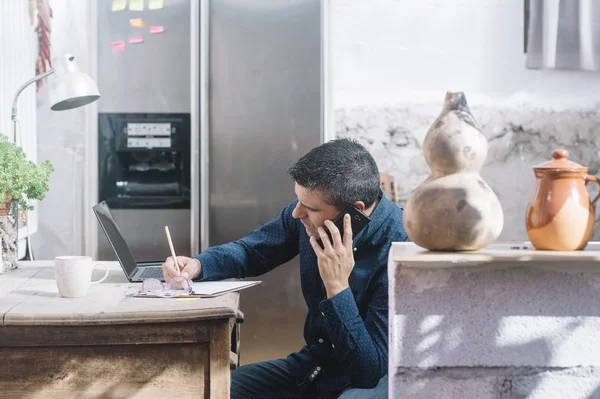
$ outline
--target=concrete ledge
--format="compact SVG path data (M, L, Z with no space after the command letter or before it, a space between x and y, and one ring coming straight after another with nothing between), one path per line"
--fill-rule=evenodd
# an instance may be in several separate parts
M416 266L393 260L403 256L410 260L422 249L411 243L394 243L390 255L389 271L390 281L390 353L391 397L484 399L527 398L581 398L600 397L600 328L600 262L580 261L575 270L572 264L561 262L511 262L506 259L467 266L440 265L428 258L426 267Z

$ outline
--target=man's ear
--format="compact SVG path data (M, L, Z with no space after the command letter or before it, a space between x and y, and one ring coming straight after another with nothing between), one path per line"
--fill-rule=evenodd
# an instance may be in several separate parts
M366 211L365 210L365 205L363 201L355 201L353 204L354 206L362 212Z

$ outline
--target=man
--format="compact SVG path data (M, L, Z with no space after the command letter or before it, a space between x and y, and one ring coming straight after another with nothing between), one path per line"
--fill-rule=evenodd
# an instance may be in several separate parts
M194 258L178 257L182 275L191 279L213 280L259 276L299 255L301 284L308 311L304 332L306 346L286 358L244 365L233 371L231 378L231 398L257 399L294 398L387 398L388 340L388 290L387 259L391 242L408 240L402 225L402 209L382 195L378 166L366 149L355 141L342 139L328 142L311 150L289 169L289 173L295 182L296 199L272 221L237 241L208 249ZM349 203L371 218L370 223L353 239L349 215L344 216L343 235L332 222ZM162 265L166 281L179 274L171 257ZM327 236L324 226L331 232L331 239Z

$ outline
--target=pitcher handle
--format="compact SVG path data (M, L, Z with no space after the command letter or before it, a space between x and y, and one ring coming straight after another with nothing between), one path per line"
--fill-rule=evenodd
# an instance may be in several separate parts
M598 177L591 175L587 175L587 174L584 176L586 187L588 182L594 182L598 184L600 190L600 179ZM599 191L598 195L591 201L592 206L594 206L596 202L600 197L600 191Z
M108 266L103 263L96 263L94 266L94 267L99 266L103 266L106 270L104 275L101 279L94 281L91 282L91 286L92 285L100 283L106 279L109 275L109 270ZM599 183L600 185L600 182Z

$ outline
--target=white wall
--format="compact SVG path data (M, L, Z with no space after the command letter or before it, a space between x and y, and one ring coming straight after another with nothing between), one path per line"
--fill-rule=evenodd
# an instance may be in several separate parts
M422 145L426 133L441 110L446 91L463 91L474 116L488 139L488 154L481 175L498 195L504 211L504 227L499 241L528 240L525 221L526 208L536 185L532 166L550 160L553 149L564 148L570 152L569 160L588 166L591 174L600 175L600 155L597 139L600 135L600 74L580 71L527 70L524 51L524 0L332 0L334 101L336 136L356 138L372 153L381 171L391 174L398 183L401 206L415 189L429 177L430 169L424 159ZM600 223L596 223L593 239L600 240Z
M32 160L50 160L56 171L51 175L50 190L43 201L35 203L36 211L29 213L30 233L37 231L30 239L35 259L50 259L58 255L74 255L83 253L83 208L84 184L88 172L84 167L85 145L89 132L89 122L94 106L62 112L50 112L47 97L47 84L36 95L35 84L31 84L20 96L18 106L22 146ZM12 138L12 125L10 114L13 98L19 86L35 75L35 63L37 56L37 36L34 31L37 20L31 25L29 11L29 2L25 0L0 0L0 131ZM53 13L51 43L51 58L69 52L75 56L82 71L89 72L93 64L89 55L91 1L86 0L49 0ZM19 241L19 254L24 256L25 242ZM23 228L19 236L27 232Z
M360 106L383 106L418 102L441 103L446 90L465 91L470 105L512 106L527 105L557 109L594 107L600 100L600 73L526 70L523 49L523 0L333 0L333 38L334 104L336 109Z
M0 128L0 132L12 139L13 135L13 124L11 120L11 110L14 97L18 88L28 80L35 76L35 65L37 44L33 26L30 22L28 2L11 2L4 0L0 0ZM33 145L32 141L36 127L35 92L35 84L31 84L19 97L18 108L22 143L27 145L23 148L30 149ZM35 160L35 151L31 155Z
M0 0L0 132L13 140L13 123L11 119L11 110L14 97L20 86L30 79L35 76L35 64L37 56L37 36L34 32L34 25L31 25L28 1L18 1ZM31 84L22 92L17 103L18 119L18 136L17 141L23 148L29 159L36 161L36 93L35 84ZM37 210L28 213L29 232L24 228L19 230L19 241L18 245L20 258L25 255L25 238L27 233L32 234L37 230ZM32 204L37 207L35 200Z
M57 112L50 111L45 93L41 91L38 97L38 155L40 159L49 159L56 168L50 182L50 190L45 200L39 204L39 232L31 239L36 259L49 259L61 255L85 255L84 242L84 218L83 199L86 194L88 175L84 160L87 156L86 147L92 133L89 127L95 108L94 104L72 110ZM52 58L65 53L73 54L82 72L90 74L93 66L93 61L90 55L90 39L94 28L90 25L92 2L88 0L49 0L53 11Z

